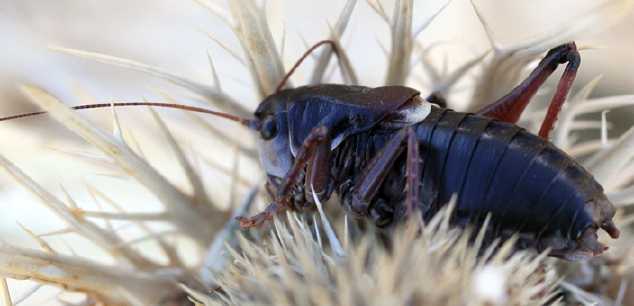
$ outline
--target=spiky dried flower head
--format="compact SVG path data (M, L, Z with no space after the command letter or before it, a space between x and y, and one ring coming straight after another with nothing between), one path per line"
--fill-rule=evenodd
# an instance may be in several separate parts
M207 305L496 305L539 305L555 301L554 285L558 282L555 273L542 262L543 257L523 252L512 253L514 241L510 240L503 243L486 247L482 245L483 231L474 239L470 232L449 227L449 210L445 210L421 228L419 221L412 220L389 234L394 238L388 246L374 235L364 235L359 239L349 239L339 232L339 236L350 242L345 247L343 256L333 252L330 244L332 240L321 239L320 226L290 213L284 222L278 221L264 243L255 244L245 239L241 240L240 251L233 251L234 262L219 279L217 292L203 303Z
M37 251L0 243L0 277L27 279L87 294L94 301L115 305L143 305L185 301L184 292L196 303L206 305L379 305L394 304L431 305L540 305L552 299L557 277L543 257L523 252L511 252L512 240L492 248L482 246L480 236L448 227L446 215L441 214L420 230L416 222L394 231L394 243L388 248L372 234L354 236L345 220L333 219L334 225L345 229L335 232L319 206L320 219L293 215L276 222L271 232L238 234L238 224L213 195L216 187L203 181L200 173L211 170L232 178L230 203L236 202L238 185L251 190L233 215L244 215L258 198L253 178L240 177L237 162L230 169L208 159L206 169L196 163L197 157L178 140L191 137L190 130L200 127L234 149L240 158L253 162L258 158L253 148L199 117L190 117L197 125L182 134L152 110L151 115L184 172L192 193L185 193L146 159L143 152L113 110L113 134L71 111L49 92L27 85L23 92L71 131L99 150L99 155L73 152L73 157L132 179L156 196L160 211L131 213L125 209L135 200L119 204L93 184L86 186L93 200L113 206L109 211L88 211L67 191L59 198L7 159L0 156L0 165L67 226L47 233L37 233L24 226L24 230L42 249ZM570 40L590 28L600 28L607 15L611 21L629 11L634 0L605 0L561 28L516 45L500 46L494 39L491 28L474 3L491 43L491 51L477 54L452 71L438 66L429 55L440 46L417 38L452 1L443 1L425 18L416 18L413 0L397 0L390 15L379 0L366 1L388 27L391 35L384 84L403 84L424 79L428 92L451 97L463 82L471 98L448 101L465 109L474 109L508 91L516 83L532 61L548 48ZM632 95L591 98L591 92L598 82L596 78L571 97L554 132L554 143L583 161L605 187L610 200L626 209L634 203L633 130L619 136L602 133L601 139L577 137L582 129L608 130L608 120L586 121L585 115L634 104ZM214 40L249 71L258 100L272 93L286 71L283 48L276 45L264 9L253 0L230 1L228 9L205 0L197 1L235 33L243 52L234 51L225 41ZM610 258L573 268L574 272L596 269L609 272L567 278L562 287L577 301L595 301L625 305L632 293L632 233L628 230ZM222 75L210 61L215 83L211 85L138 61L54 46L52 50L146 73L187 89L196 101L206 101L218 109L246 118L252 113L246 102L238 100L221 85ZM359 1L346 0L328 36L342 50L339 65L332 65L332 49L321 50L307 79L312 84L329 82L333 70L341 69L344 84L363 84L341 42ZM63 252L48 241L49 237L77 233L110 257L109 265ZM177 233L179 240L190 240L199 248L186 254L165 236ZM42 286L35 286L22 297L12 301L4 278L0 278L5 305L24 300ZM138 229L143 235L130 238L111 225L113 220ZM544 115L539 107L525 115L523 123L532 128ZM135 245L146 240L156 243L160 252L143 252ZM151 225L165 222L171 229L158 233ZM597 283L614 283L599 292ZM631 223L631 213L619 221L625 224ZM469 78L471 71L478 71L478 78ZM192 264L185 259L201 259ZM193 139L198 146L204 139ZM589 282L574 282L585 277Z

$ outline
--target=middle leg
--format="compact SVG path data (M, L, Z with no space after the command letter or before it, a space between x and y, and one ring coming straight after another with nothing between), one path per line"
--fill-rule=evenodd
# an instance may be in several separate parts
M417 138L414 130L412 127L408 127L407 132L408 136L407 145L406 178L406 183L405 187L406 197L404 204L404 217L411 216L415 208L420 205L421 201L420 195L421 179L422 181L421 173L423 165L423 160L420 154L419 142Z
M400 155L404 149L402 144L407 135L407 129L402 129L395 133L394 137L388 141L382 149L378 152L374 156L363 170L361 175L354 184L351 202L351 210L356 216L364 217L368 215L368 209L386 178L396 160Z

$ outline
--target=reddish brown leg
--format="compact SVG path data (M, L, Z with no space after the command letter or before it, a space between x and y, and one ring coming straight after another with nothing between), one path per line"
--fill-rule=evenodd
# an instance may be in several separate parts
M407 135L407 129L402 129L373 157L365 169L363 173L354 185L354 192L352 198L352 209L355 214L362 216L367 215L368 207L372 199L373 199L390 170L392 165L404 149L402 144Z
M264 211L248 218L244 217L238 217L241 228L247 228L257 226L264 222L272 219L274 215L282 212L290 207L290 198L292 195L292 189L294 185L298 183L299 177L301 173L305 168L309 160L313 159L316 151L321 151L320 147L325 147L329 150L330 144L328 136L328 129L324 126L314 128L304 141L303 145L298 152L294 162L293 166L289 171L277 190L277 194L274 203L270 204Z
M558 84L555 92L552 98L546 115L539 132L539 136L545 139L548 139L549 134L552 129L560 111L565 101L575 79L580 62L580 57L575 48L574 52L570 52L567 57L568 64Z
M330 181L330 140L329 138L316 148L316 149L313 157L307 168L305 180L305 191L309 193L314 192L320 200L328 197L328 185ZM307 196L307 199L312 203L312 196Z
M405 190L406 194L405 205L405 217L410 216L420 201L421 170L423 165L423 161L420 156L419 143L413 128L411 127L407 128L408 139L406 169L406 183Z
M547 79L555 70L559 64L568 63L564 74L560 80L556 91L551 101L547 115L540 130L540 136L546 138L556 119L559 111L569 91L577 70L580 64L580 57L578 52L574 43L569 43L550 50L528 77L508 94L477 112L479 114L494 118L511 123L516 123L530 100Z
M284 208L275 203L270 203L265 209L265 210L251 217L244 217L240 216L236 218L239 222L241 228L248 228L257 227L266 222L272 220L275 215L284 211Z
M319 126L321 127L314 128L304 141L302 148L300 149L295 158L294 164L285 177L278 191L276 202L284 206L288 206L288 202L291 196L291 190L294 185L298 183L299 176L306 166L309 161L314 158L316 151L321 151L320 147L326 147L329 151L330 144L328 140L328 129L324 126Z

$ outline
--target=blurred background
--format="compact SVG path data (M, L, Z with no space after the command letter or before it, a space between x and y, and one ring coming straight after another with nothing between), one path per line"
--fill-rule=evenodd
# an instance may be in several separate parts
M173 100L186 104L202 104L183 90L153 76L53 51L48 47L59 46L96 52L139 61L212 86L213 76L209 60L211 56L225 91L250 109L256 108L258 98L248 71L224 47L241 54L239 42L226 23L194 1L156 0L114 1L80 0L39 1L35 0L2 0L0 4L0 37L4 45L0 50L0 116L36 110L20 93L20 84L34 84L52 93L69 105L112 101ZM580 87L599 75L603 76L593 95L598 96L634 93L634 18L629 1L565 0L505 1L473 0L491 29L490 35L498 46L511 46L528 41L545 33L566 29L567 25L587 19L589 25L572 36L582 48L582 64L576 84ZM115 171L100 163L100 154L46 116L0 123L1 153L53 193L63 195L61 185L83 205L95 205L85 190L87 185L97 186L117 201L126 204L130 210L151 210L155 199ZM234 168L245 176L245 183L232 192L240 195L251 184L261 182L257 163L245 159L236 165L234 148L218 140L191 121L191 117L174 111L160 111L183 145L198 156L201 169L216 169L203 174L216 203L228 203L232 199L229 174ZM470 2L466 0L453 0L418 37L418 41L427 46L437 44L432 57L435 66L453 69L491 49L489 39ZM334 23L345 1L268 0L266 4L272 31L278 46L283 45L285 66L290 67L309 45L329 36L329 25ZM365 1L359 1L342 41L363 84L369 86L382 84L387 60L382 49L389 48L389 28ZM0 175L0 239L25 246L34 244L19 227L17 221L38 233L57 228L62 225L32 197L6 175ZM172 182L188 190L186 180L147 109L117 109L122 125L133 137L147 158ZM439 1L415 1L414 28L443 4ZM108 109L83 112L85 116L107 131L112 129L112 113ZM83 256L94 256L89 245L66 236L51 243L72 245ZM629 127L634 120L629 110L608 114L609 119ZM307 63L293 78L294 84L302 84L311 64ZM244 132L235 130L235 138L249 146L252 141ZM411 79L409 85L425 91L427 85L424 80ZM453 96L455 105L461 105L469 94ZM391 13L394 0L381 0L381 4ZM624 3L604 11L605 3ZM213 1L221 8L228 7L224 1ZM468 74L475 79L478 74L477 69ZM231 126L208 119L220 127Z

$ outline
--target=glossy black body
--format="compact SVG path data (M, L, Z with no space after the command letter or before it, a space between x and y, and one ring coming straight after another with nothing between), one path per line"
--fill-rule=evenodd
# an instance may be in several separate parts
M365 131L373 127L390 113L394 111L413 97L418 96L418 91L407 87L399 86L389 86L374 88L358 86L331 84L323 84L316 86L305 86L293 89L285 90L270 96L261 103L255 113L255 117L260 120L269 116L275 117L278 125L278 132L274 139L260 143L262 163L268 174L277 177L283 177L291 167L293 158L312 129L320 125L325 125L332 129L331 137L335 143L346 139L351 135Z
M434 107L431 114L422 122L415 124L415 130L425 162L422 177L420 206L426 219L430 217L449 201L453 194L457 194L456 221L460 223L482 222L487 214L492 214L492 229L545 234L559 233L565 237L574 239L594 222L585 204L592 201L599 202L606 200L602 188L582 166L564 152L558 149L551 143L515 125L472 114L458 112ZM342 196L344 204L349 204L350 189L359 172L371 157L379 151L396 130L382 128L380 125L371 130L351 137L335 150L333 173L340 186L338 193ZM400 157L388 176L369 212L369 216L376 215L377 203L388 204L394 212L405 197L403 192L405 167L404 157Z
M421 198L419 205L425 219L431 218L455 194L457 198L454 222L461 224L482 222L489 213L492 217L490 228L499 233L526 233L532 236L531 243L539 243L539 237L546 236L574 240L590 227L596 224L590 202L602 204L608 202L601 187L585 169L564 152L558 149L551 143L515 125L479 115L459 112L433 106L431 112L424 120L410 124L414 129L423 162L420 187ZM329 179L325 200L334 190L347 211L351 211L352 196L356 191L353 187L361 177L369 162L401 128L390 123L390 114L396 113L418 97L418 92L410 88L395 86L378 90L359 86L321 85L285 91L268 98L259 108L256 117L276 116L284 121L276 138L269 142L276 154L274 158L287 160L282 168L288 169L297 151L313 128L323 124L332 129L332 138L341 141L332 145ZM380 226L388 226L403 207L406 165L404 152L398 157L363 216L381 222ZM295 188L293 198L298 207L306 207L306 202L312 202L311 197L301 188ZM277 174L269 171L270 179L281 179L283 170ZM419 99L419 103L429 103Z

